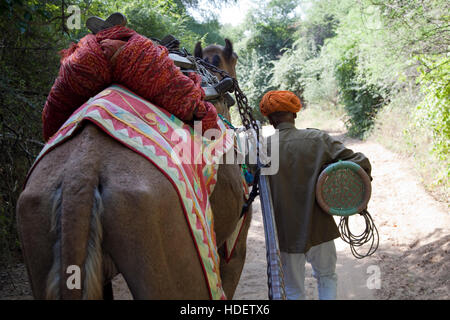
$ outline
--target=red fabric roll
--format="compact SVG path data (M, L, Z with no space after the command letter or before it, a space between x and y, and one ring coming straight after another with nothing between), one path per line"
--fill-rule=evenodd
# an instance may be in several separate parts
M201 87L201 77L193 72L186 77L168 56L168 51L165 47L155 45L152 41L130 29L122 26L116 26L100 32L96 35L89 34L68 49L62 51L61 65L59 74L50 92L42 114L43 124L43 134L46 141L50 138L80 105L112 83L120 83L144 98L165 109L183 121L202 120L203 132L211 128L217 128L217 113L215 107L210 103L203 101L205 95Z
M47 140L55 133L70 115L90 97L102 90L107 84L111 83L111 70L109 61L105 58L97 41L95 36L90 34L81 39L77 44L74 44L68 49L61 51L61 64L58 76L50 92L42 113L44 139Z

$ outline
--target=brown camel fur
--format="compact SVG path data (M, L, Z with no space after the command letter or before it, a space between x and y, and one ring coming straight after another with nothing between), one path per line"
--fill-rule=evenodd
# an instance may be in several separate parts
M219 68L226 71L231 77L236 78L236 73L235 69L237 62L238 58L237 54L233 51L233 46L230 40L225 39L225 46L217 45L210 45L203 49L200 42L197 43L194 50L194 56L201 58Z
M94 125L87 123L75 136L46 155L33 170L18 201L17 210L18 229L33 294L36 299L100 299L113 294L104 292L104 288L111 288L110 280L119 273L123 275L135 299L209 299L207 286L192 238L176 191L164 175L146 159L111 138ZM224 243L237 224L243 203L243 193L238 165L224 164L219 166L217 184L210 199L213 212L217 243L221 257L220 270L223 287L228 298L232 298L241 274L245 258L247 234L251 218L247 219L232 258L227 264L224 258ZM81 289L68 289L71 274L65 272L70 265L81 266ZM224 58L230 55L221 55L221 65L229 74L234 74L235 61ZM229 113L223 103L217 102L217 111L229 119Z

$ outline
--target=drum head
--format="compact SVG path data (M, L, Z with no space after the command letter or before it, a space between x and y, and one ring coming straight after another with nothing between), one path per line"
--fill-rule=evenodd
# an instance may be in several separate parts
M361 212L366 209L371 195L371 184L369 176L360 166L353 162L349 161L340 161L330 165L321 172L316 185L316 198L318 203L323 210L332 215L343 216L349 216Z

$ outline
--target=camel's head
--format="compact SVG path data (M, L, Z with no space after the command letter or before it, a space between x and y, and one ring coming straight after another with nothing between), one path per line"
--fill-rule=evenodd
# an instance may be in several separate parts
M203 49L201 43L199 42L196 44L194 53L195 57L203 59L207 62L224 71L228 73L231 77L236 78L236 71L235 69L238 57L236 53L233 51L233 47L231 42L229 39L225 39L225 47L221 45L210 45ZM230 117L228 109L230 105L223 99L219 99L213 102L218 112L230 120ZM221 74L214 73L220 81L222 79Z
M233 50L233 45L229 39L225 39L225 47L221 45L210 45L203 49L201 43L199 42L196 44L194 53L195 57L198 57L203 59L207 62L212 64L218 68L223 70L227 72L231 77L236 78L236 71L235 69L238 57L236 53Z

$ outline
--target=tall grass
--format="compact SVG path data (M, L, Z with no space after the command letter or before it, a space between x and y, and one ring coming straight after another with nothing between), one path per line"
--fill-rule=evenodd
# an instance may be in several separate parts
M418 96L405 90L399 94L391 103L381 110L377 116L375 126L369 139L378 142L390 150L404 156L409 157L413 160L415 169L426 189L437 199L444 202L448 202L450 185L448 177L449 167L449 161L440 159L433 152L433 133L431 128L426 128L418 122L417 114Z

